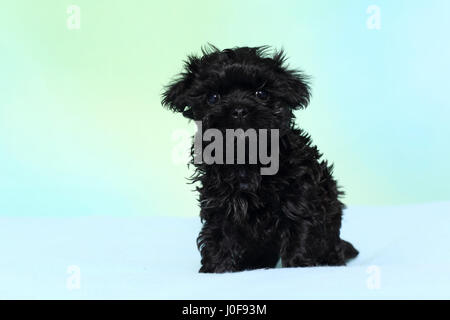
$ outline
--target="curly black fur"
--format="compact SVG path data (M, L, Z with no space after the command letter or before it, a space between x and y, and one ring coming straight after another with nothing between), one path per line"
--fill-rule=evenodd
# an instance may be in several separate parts
M220 130L227 128L276 128L280 131L279 171L274 175L260 175L260 165L195 164L196 172L192 178L194 182L199 182L200 203L203 226L197 241L202 256L200 272L229 272L260 268L273 268L281 257L283 267L301 267L323 265L345 265L346 261L357 256L358 252L350 243L340 239L340 231L343 206L339 199L342 194L332 176L332 167L324 161L308 135L296 126L293 111L308 106L310 93L307 77L300 72L286 67L284 51L269 53L269 47L244 47L222 50L210 46L203 49L203 57L190 56L185 64L185 71L174 81L165 88L162 103L171 110L182 113L186 118L202 122L204 128L216 128ZM248 114L242 122L230 116L237 107L245 109ZM207 103L208 96L213 93L220 94L220 100L212 106ZM264 90L268 97L263 100L254 95L257 90Z

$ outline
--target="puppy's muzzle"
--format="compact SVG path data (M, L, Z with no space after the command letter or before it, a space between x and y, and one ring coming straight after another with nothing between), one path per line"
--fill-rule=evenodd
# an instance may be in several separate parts
M232 111L231 116L234 120L243 120L247 117L249 113L247 108L243 107L237 107Z

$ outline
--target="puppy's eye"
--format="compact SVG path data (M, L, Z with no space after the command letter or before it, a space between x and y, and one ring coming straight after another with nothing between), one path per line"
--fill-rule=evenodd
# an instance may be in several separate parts
M207 103L211 105L213 105L220 101L220 95L218 94L210 94L207 98Z
M258 99L263 100L267 100L268 96L268 93L266 91L262 90L259 90L255 92L255 95Z

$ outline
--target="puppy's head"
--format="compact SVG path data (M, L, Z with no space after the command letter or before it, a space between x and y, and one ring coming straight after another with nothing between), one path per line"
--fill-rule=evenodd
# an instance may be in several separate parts
M202 122L204 127L221 129L234 128L277 128L281 130L288 128L293 117L293 110L306 107L309 101L309 87L305 77L299 71L288 69L285 64L285 57L282 51L269 54L269 47L243 47L221 50L211 46L202 50L203 57L190 56L186 62L184 70L177 79L167 86L163 95L162 104L171 110L182 113L187 118Z

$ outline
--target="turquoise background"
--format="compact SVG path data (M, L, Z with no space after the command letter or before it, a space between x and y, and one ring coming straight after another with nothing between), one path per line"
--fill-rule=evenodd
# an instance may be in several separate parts
M210 42L220 47L269 45L286 50L291 66L300 68L312 76L313 98L309 108L297 113L299 125L307 130L326 158L335 163L335 174L346 193L345 202L349 205L382 205L450 201L449 180L450 59L449 22L450 1L388 0L304 1L56 1L19 1L2 2L0 13L0 216L153 215L193 216L197 214L196 196L185 180L189 173L186 165L172 162L172 155L179 142L175 133L193 129L184 119L163 109L160 104L161 89L181 68L183 59L190 53L198 53L202 45ZM81 8L81 29L72 31L66 27L67 7L73 3ZM366 27L368 5L378 5L381 10L381 30L371 30Z

